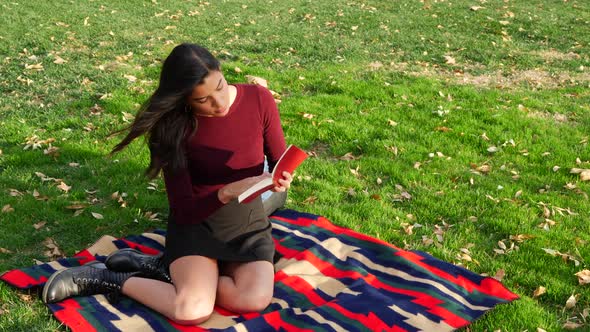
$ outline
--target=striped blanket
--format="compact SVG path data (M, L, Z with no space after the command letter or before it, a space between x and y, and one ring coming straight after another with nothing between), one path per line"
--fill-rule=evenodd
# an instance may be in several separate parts
M321 331L449 331L466 326L496 305L509 302L519 298L495 279L481 276L418 251L406 251L385 242L332 224L326 218L283 209L271 216L277 252L283 257L276 263L274 298L270 306L260 313L237 315L218 307L206 323L198 327L180 326L142 305L124 296L116 305L111 303L102 295L70 298L59 303L47 305L56 318L73 331ZM89 248L80 252L73 257L31 267L9 271L0 276L2 280L18 288L40 287L55 270L80 265L92 260L104 261L107 255L118 248L133 247L148 253L156 253L164 249L165 231L156 231L119 239L105 235Z

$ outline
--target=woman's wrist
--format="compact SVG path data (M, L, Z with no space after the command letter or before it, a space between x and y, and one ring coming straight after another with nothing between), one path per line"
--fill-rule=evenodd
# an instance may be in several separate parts
M227 204L231 199L232 198L229 198L226 192L225 187L224 187L218 190L218 198L223 204Z

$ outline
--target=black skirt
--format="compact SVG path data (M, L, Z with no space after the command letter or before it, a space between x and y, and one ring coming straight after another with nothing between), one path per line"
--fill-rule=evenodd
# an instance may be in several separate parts
M271 233L272 227L270 222L265 213L260 197L247 204L241 204L234 200L225 205L202 222L197 224L189 224L185 225L177 224L171 217L168 221L165 250L163 258L167 266L180 257L195 255L203 256L215 259L221 262L239 262L268 261L273 263L275 248Z

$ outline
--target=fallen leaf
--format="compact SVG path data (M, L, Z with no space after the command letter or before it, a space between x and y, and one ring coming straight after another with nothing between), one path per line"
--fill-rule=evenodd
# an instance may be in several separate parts
M535 298L540 296L546 293L546 288L542 286L539 286L533 293L533 297Z
M579 328L583 326L584 325L574 322L568 321L562 325L563 328L569 330L574 330Z
M590 270L585 269L575 274L578 278L579 284L581 285L590 284Z
M42 63L36 63L38 64L26 65L25 64L25 69L30 70L42 71L44 69Z
M132 83L137 81L137 78L135 76L131 75L123 75L124 77L125 78L130 82Z
M65 207L66 209L77 210L86 208L88 206L85 204L72 204L74 205L70 205Z
M359 159L360 157L355 156L350 152L349 152L344 155L338 158L339 160L343 160L347 161Z
M586 171L586 169L576 168L572 168L570 171L571 174L580 174L585 171Z
M9 254L13 253L12 251L4 248L0 247L0 253L5 253Z
M565 307L565 309L570 309L574 307L575 307L577 301L575 296L572 294L568 299L566 302Z
M504 279L505 274L505 270L503 269L499 269L496 273L493 278L499 281L502 281L503 277Z
M310 196L306 198L302 203L303 204L313 204L317 201L317 197L315 196Z
M71 188L71 186L69 186L62 181L57 187L59 189L67 193Z
M67 61L62 58L58 56L55 56L55 61L54 59L53 63L58 64L63 64L67 62Z
M22 192L18 191L20 190L14 189L9 189L9 195L13 197L23 196Z
M480 9L485 9L485 7L479 6L472 6L471 5L470 10L475 11L482 10Z
M48 250L44 251L44 255L51 258L58 258L65 257L63 253L59 248L57 244L54 239L50 238L46 238L43 242L43 243Z
M102 214L97 213L93 212L91 212L92 216L96 219L102 219L104 218Z
M372 62L369 64L369 68L372 70L376 70L384 66L383 65L381 62L377 61L374 62Z
M268 84L266 80L262 78L255 76L250 75L246 75L245 77L248 83L251 84L255 84L260 85L264 87L268 87Z
M33 227L37 230L38 230L43 227L46 223L45 221L43 221L33 224Z
M584 171L580 173L580 180L582 181L586 181L590 180L590 170L584 170Z
M2 209L2 213L7 213L14 212L14 208L12 208L10 204L5 204L7 205L4 205Z
M456 63L455 57L454 59L453 57L446 55L444 55L445 60L446 64L453 65L457 64Z
M435 131L446 132L452 131L452 129L444 126L438 126L440 127L435 127L434 129Z
M526 240L534 238L536 236L525 234L518 234L516 235L510 235L509 239L518 242L522 242Z

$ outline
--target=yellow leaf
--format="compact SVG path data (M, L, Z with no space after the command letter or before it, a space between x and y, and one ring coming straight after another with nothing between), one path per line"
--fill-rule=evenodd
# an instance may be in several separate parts
M69 186L62 181L57 187L59 189L67 193L71 188L71 186Z
M66 209L75 210L83 209L87 207L87 205L83 204L72 204L74 205L70 205L65 207Z
M36 63L38 64L25 65L25 69L30 70L35 70L40 71L44 69L42 63Z
M12 208L10 204L6 204L8 205L4 205L2 209L2 213L7 213L14 212L14 208Z
M450 56L446 55L444 56L446 64L453 65L457 64L456 63L456 62L455 58L454 58Z
M534 298L538 297L546 293L546 288L542 286L540 286L534 291L533 296Z
M124 75L123 74L124 78L128 79L129 82L134 82L138 79L135 76L131 75Z
M37 230L38 230L43 227L46 223L45 221L43 221L33 224L33 227Z
M577 301L575 296L573 295L571 295L566 302L565 307L566 309L570 309L574 307L575 306Z
M248 83L251 84L255 84L260 85L266 87L268 87L268 84L266 80L262 78L255 76L250 75L246 75L245 77Z
M581 285L590 284L590 270L585 269L575 274L578 278L579 284Z
M55 56L56 59L53 62L53 63L58 64L63 64L67 62L67 61L62 58L58 56Z

